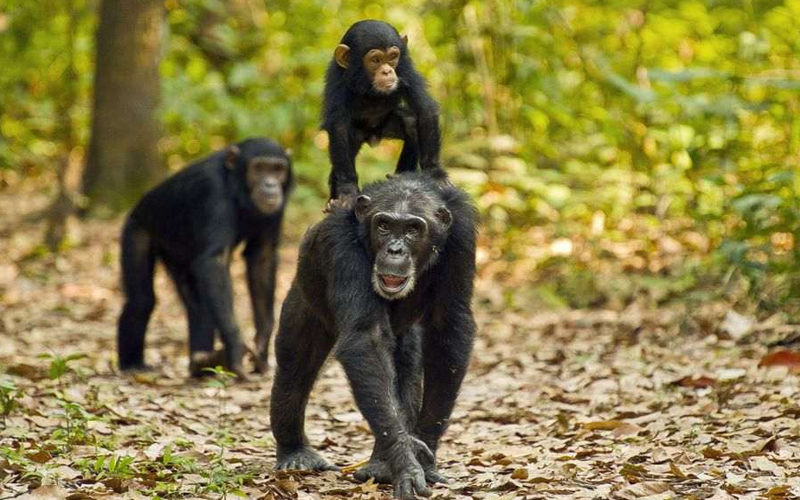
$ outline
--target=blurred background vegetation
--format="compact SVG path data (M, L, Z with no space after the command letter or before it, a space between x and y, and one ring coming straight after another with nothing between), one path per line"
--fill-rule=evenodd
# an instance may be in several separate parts
M634 302L703 301L719 298L767 315L779 310L800 319L800 33L800 0L627 1L417 0L395 2L308 0L157 0L157 29L150 37L151 61L160 70L150 80L158 100L152 116L157 139L150 139L130 116L122 116L121 130L100 126L93 102L97 46L106 43L106 74L128 82L127 68L143 64L109 30L98 29L101 8L120 9L125 0L67 0L56 2L1 0L0 9L0 189L11 193L20 183L38 179L58 204L123 209L160 175L235 140L258 134L274 137L293 150L301 182L293 199L293 218L304 223L318 219L327 191L327 139L319 129L324 70L340 37L351 23L364 18L384 19L409 36L411 54L441 104L445 162L457 183L472 192L483 216L481 275L502 285L493 300L504 307L624 307ZM101 182L112 190L81 190L80 176L96 146L121 140L126 122L138 141L152 141L157 165L139 165L146 183L126 178ZM386 142L376 148L364 148L359 160L362 181L379 178L392 169L400 145ZM53 249L66 239L56 223L48 232ZM95 168L109 173L131 168L107 160ZM112 102L141 98L111 89ZM138 33L139 25L117 22L117 31Z

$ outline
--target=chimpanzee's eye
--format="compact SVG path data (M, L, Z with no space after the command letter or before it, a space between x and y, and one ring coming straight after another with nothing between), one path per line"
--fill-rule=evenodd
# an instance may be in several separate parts
M412 227L407 229L406 234L409 238L416 238L419 234L419 229L415 228L416 227Z
M389 231L389 227L387 223L385 222L380 222L377 227L379 231L385 233Z

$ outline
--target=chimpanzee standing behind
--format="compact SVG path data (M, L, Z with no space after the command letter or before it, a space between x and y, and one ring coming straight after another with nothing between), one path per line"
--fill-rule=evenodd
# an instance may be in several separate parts
M277 469L325 470L335 468L312 449L304 433L305 408L318 372L335 344L335 355L344 367L358 406L375 434L375 444L370 463L356 473L357 479L393 483L395 496L406 498L431 494L426 484L445 480L436 470L434 455L450 416L469 361L475 329L471 307L475 262L476 229L475 212L465 193L444 182L444 170L404 173L382 182L366 186L352 210L337 209L308 232L301 246L297 274L282 308L276 343L277 368L271 397L271 425L277 444Z
M337 47L326 74L323 120L322 128L329 133L329 151L331 163L329 209L334 205L350 207L358 192L358 181L355 166L355 159L364 142L374 145L383 138L403 139L404 145L397 165L396 172L415 171L419 162L423 169L439 168L440 136L437 104L427 92L425 80L415 69L407 49L407 37L401 37L395 28L381 21L367 20L352 24Z
M161 260L175 283L188 315L191 375L202 376L202 369L217 364L214 348L215 332L219 332L225 348L223 365L244 379L242 364L245 348L234 316L232 287L229 270L232 252L240 242L245 241L244 255L247 263L247 276L256 327L257 370L263 372L266 368L269 341L274 323L273 307L278 243L283 212L292 183L291 159L277 143L267 139L248 139L190 165L146 194L131 212L124 226L121 243L121 266L126 302L119 320L118 335L118 353L120 370L144 369L144 340L148 321L155 304L153 278L155 261Z

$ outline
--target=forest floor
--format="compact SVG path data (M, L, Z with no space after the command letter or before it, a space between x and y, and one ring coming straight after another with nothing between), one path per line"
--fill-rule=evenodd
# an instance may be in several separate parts
M653 310L635 301L622 310L525 311L505 309L499 299L502 282L481 270L474 307L480 331L469 374L438 457L441 469L452 481L434 489L434 498L621 499L800 499L800 355L768 344L798 334L800 327L786 324L777 316L760 321L737 314L721 303ZM163 271L158 273L156 286L159 302L148 332L148 361L159 368L158 376L123 377L115 372L115 326L120 307L117 240L121 219L85 221L80 244L55 257L37 251L43 228L32 221L48 200L34 190L19 189L16 194L0 193L0 499L203 498L385 498L391 491L384 486L355 483L348 473L274 474L274 447L268 416L271 376L231 385L214 378L202 381L187 380L186 324L179 301ZM330 361L312 395L306 427L310 440L332 462L346 467L367 458L373 441L369 429L354 404L340 366ZM293 224L281 253L278 304L294 274L298 236L306 224ZM233 265L238 319L248 339L253 336L241 258Z

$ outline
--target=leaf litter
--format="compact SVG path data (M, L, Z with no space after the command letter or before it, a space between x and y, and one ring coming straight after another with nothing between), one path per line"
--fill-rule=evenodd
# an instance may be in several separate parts
M635 303L623 310L538 311L502 308L497 302L499 283L485 267L480 274L475 305L479 331L471 368L439 453L440 468L452 481L434 488L434 498L521 499L784 499L800 497L800 356L791 345L774 350L763 340L776 332L798 330L772 317L760 322L720 304L696 309L683 308L655 309ZM156 375L120 376L114 370L116 317L121 305L117 268L119 219L86 221L83 242L61 255L30 258L42 235L35 225L19 226L25 215L46 205L46 197L0 196L0 268L8 278L0 281L0 384L3 418L0 422L0 498L38 499L165 498L221 498L235 496L265 499L389 498L390 488L356 483L349 474L273 473L274 445L269 426L270 376L219 388L186 378L186 322L175 292L162 271L154 284L160 299L148 331L148 360L159 369ZM343 468L368 459L373 438L353 402L341 368L330 361L312 395L306 425L309 438L327 458ZM278 300L285 295L292 276L302 224L295 225L282 248ZM233 265L238 319L248 339L253 334L241 259ZM68 362L64 374L52 379L54 362L76 352L88 356ZM686 323L703 326L686 330Z

